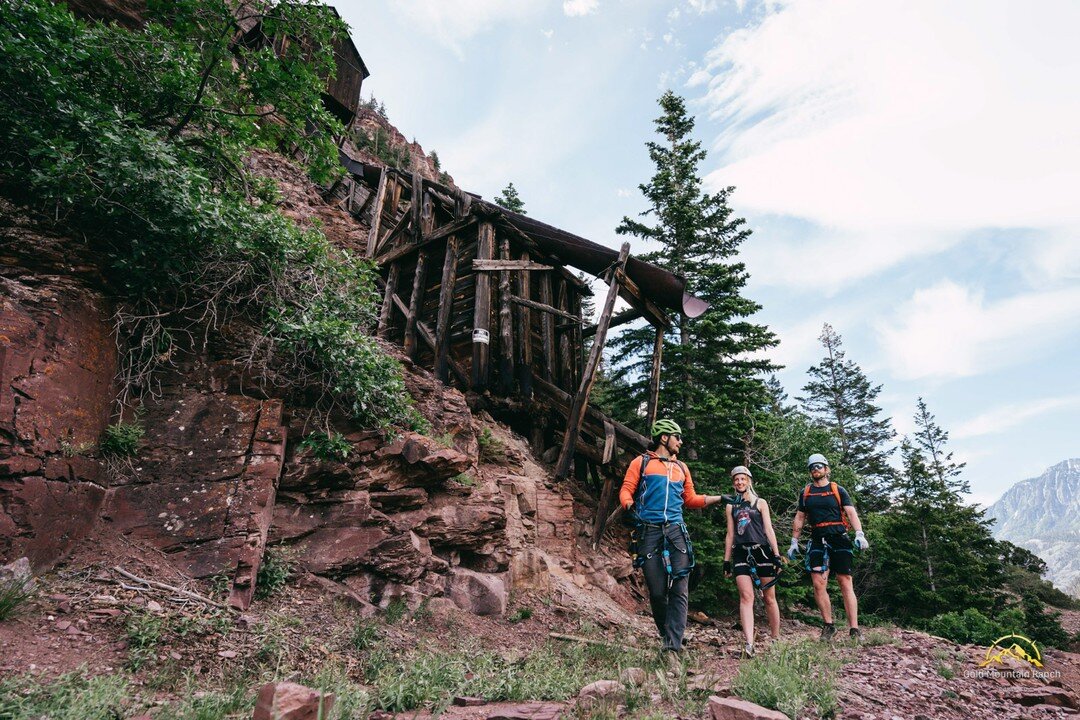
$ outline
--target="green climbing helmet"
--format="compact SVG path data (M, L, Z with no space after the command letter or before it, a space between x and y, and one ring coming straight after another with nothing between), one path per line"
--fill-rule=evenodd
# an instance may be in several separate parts
M662 435L682 435L682 431L679 425L673 420L665 418L658 420L652 425L651 432L651 436L655 438Z

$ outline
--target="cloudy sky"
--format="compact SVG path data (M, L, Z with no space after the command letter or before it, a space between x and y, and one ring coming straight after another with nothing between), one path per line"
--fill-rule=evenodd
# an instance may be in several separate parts
M614 247L619 219L646 209L638 188L653 172L643 143L652 138L657 97L669 87L686 98L709 156L701 169L711 187L737 186L732 204L755 230L742 252L752 278L747 294L765 306L759 318L781 336L775 358L786 366L780 380L795 397L821 352L816 338L827 321L842 335L849 356L883 389L879 399L900 433L912 431L916 397L922 396L951 436L976 501L990 503L1012 484L1080 452L1080 51L1073 36L1080 23L1080 4L1064 0L1028 5L996 0L768 0L336 0L372 75L365 83L403 133L433 150L461 186L490 198L512 180L532 216Z

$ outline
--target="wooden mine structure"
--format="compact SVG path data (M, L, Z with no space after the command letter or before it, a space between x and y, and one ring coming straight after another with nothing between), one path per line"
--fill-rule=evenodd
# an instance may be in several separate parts
M631 257L628 242L616 251L411 172L363 164L341 154L349 179L337 193L351 213L371 219L366 251L381 270L383 297L377 330L382 337L399 343L417 364L430 368L444 383L486 395L492 407L518 413L528 427L522 428L538 454L557 446L556 476L566 477L573 466L580 480L612 463L622 451L643 452L649 440L588 404L609 329L642 317L656 329L647 412L649 425L656 418L663 337L672 324L668 314L672 309L695 317L709 306L685 292L682 278ZM609 284L595 325L582 315L582 299L593 294L589 285L567 268L575 267ZM616 316L613 312L617 296L631 306ZM606 489L610 488L612 472L606 472Z

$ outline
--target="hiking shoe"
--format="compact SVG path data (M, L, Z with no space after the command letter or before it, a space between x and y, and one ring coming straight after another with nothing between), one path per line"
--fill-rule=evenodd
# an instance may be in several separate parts
M752 643L745 644L743 652L745 657L750 658L754 657L755 653L755 649Z
M861 633L860 628L856 627L849 628L849 638L857 643L861 641Z
M831 641L835 633L835 624L825 624L822 629L820 636L820 640L826 642Z

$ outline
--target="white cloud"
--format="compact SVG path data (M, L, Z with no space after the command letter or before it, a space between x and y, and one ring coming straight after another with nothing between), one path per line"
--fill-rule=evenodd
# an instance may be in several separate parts
M699 69L692 74L685 83L685 86L690 88L700 86L706 84L711 79L711 75L706 69Z
M622 198L628 198L634 196L635 193L632 190L623 188L617 188L615 192L617 197Z
M595 13L598 8L598 0L564 0L563 5L563 12L570 17L576 17L583 16Z
M836 255L863 244L876 261L862 261L853 279L954 243L973 229L1027 227L1080 233L1080 207L1074 193L1080 183L1080 91L1076 83L1080 62L1073 30L1080 21L1080 3L1056 0L1041 4L1038 12L1019 12L1006 0L936 1L778 0L766 4L762 20L727 35L706 57L712 78L701 100L713 118L724 125L715 145L725 165L707 176L712 187L736 184L739 210L799 217L835 232ZM899 225L909 229L915 242L897 244L882 231ZM791 261L802 264L809 255L797 249Z
M878 324L877 330L882 353L894 376L903 379L968 377L991 369L1029 360L1060 338L1070 336L1080 325L1080 287L1076 286L1055 290L1031 292L988 302L980 292L947 280L934 286L916 291L910 300L899 306L890 320Z
M541 29L541 33L546 39L551 40L554 34L554 29Z
M981 414L957 426L950 436L955 440L967 439L1000 433L1021 425L1036 417L1055 410L1080 406L1080 395L1070 397L1048 398L1003 406Z
M687 4L691 9L699 14L703 14L716 11L719 6L718 0L688 0Z
M522 20L541 12L545 3L541 0L516 0L512 3L501 0L457 0L451 3L444 0L398 0L392 4L393 11L404 17L412 27L450 49L460 58L464 57L463 43L473 37L488 31L503 23Z

